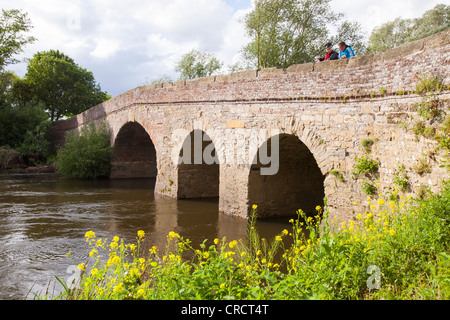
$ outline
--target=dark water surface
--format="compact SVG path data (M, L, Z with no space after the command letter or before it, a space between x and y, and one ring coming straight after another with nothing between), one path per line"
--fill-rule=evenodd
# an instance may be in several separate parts
M218 200L178 200L154 197L154 179L133 180L73 181L59 179L53 175L0 175L0 300L35 298L33 294L57 293L62 289L55 277L67 280L71 274L67 273L67 267L87 261L89 250L84 237L87 231L93 230L98 237L112 239L115 235L123 238L126 243L135 243L137 231L143 229L146 233L145 247L157 246L161 248L165 246L167 233L173 231L193 241L195 247L206 239L224 238L231 241L245 238L246 221L218 214ZM258 222L257 226L262 236L271 238L290 226L286 217L273 220L266 220ZM66 257L70 251L72 256Z

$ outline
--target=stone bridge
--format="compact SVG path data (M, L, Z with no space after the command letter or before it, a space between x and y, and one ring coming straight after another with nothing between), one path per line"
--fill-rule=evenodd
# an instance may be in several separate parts
M448 171L440 166L436 140L416 136L411 129L414 123L421 118L417 106L430 100L429 96L416 94L415 88L422 75L431 74L439 76L446 85L450 84L450 29L439 34L395 48L380 54L359 56L352 59L295 65L286 69L270 68L141 87L131 90L70 119L58 122L53 127L52 138L55 143L63 143L65 132L78 129L89 122L106 121L110 129L113 154L112 179L156 177L155 194L181 199L218 197L220 212L246 218L252 205L257 203L261 217L292 215L299 209L310 213L327 198L331 216L339 220L346 220L367 209L367 195L362 190L363 178L352 175L356 158L366 155L379 162L379 169L371 183L377 187L376 193L384 192L391 186L399 167L403 166L409 185L407 194L418 194L423 187L439 190L442 178L448 177ZM433 99L442 102L447 110L450 93L448 85L443 91L434 93ZM417 166L424 161L430 170L418 173ZM368 141L372 145L369 151L365 147Z

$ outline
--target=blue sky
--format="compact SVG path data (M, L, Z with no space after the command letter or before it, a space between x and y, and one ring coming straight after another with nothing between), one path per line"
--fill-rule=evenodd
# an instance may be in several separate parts
M247 42L240 18L252 8L252 0L129 0L125 1L111 0L2 0L2 9L18 8L28 13L34 26L32 33L38 40L33 44L26 47L24 53L18 58L30 58L38 51L57 49L74 59L76 63L92 72L104 91L114 96L156 79L165 74L175 80L178 76L173 68L182 55L193 49L211 51L228 66L239 60L239 51ZM418 17L439 3L445 3L449 0L377 0L332 0L330 4L334 12L344 12L348 19L360 22L365 32L370 33L374 27L397 17L408 18ZM22 77L26 71L26 63L20 63L9 68Z

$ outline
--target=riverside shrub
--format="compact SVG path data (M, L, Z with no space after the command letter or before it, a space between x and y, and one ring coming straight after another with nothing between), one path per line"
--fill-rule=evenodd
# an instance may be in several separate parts
M105 124L103 123L97 127L94 123L90 123L82 128L80 133L76 132L70 132L66 134L66 142L64 147L58 151L56 159L57 168L57 172L68 178L79 179L86 179L90 180L108 177L111 169L111 165L112 149L110 145L110 139L109 132Z

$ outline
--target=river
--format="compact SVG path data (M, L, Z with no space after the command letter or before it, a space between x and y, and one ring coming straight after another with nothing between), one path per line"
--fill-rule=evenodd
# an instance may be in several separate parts
M45 294L56 295L62 290L62 286L56 281L56 277L66 280L72 275L67 273L68 267L87 261L89 250L84 237L86 232L92 230L98 237L112 239L115 235L123 238L126 243L135 243L137 231L144 230L146 234L145 247L156 245L159 249L165 246L167 233L173 231L193 241L195 247L205 239L225 238L230 241L244 238L247 224L244 220L223 215L218 213L218 200L177 200L154 196L154 179L122 180L76 181L62 179L50 174L24 175L0 175L0 300L34 299ZM258 221L257 226L262 236L269 238L290 227L287 217Z

